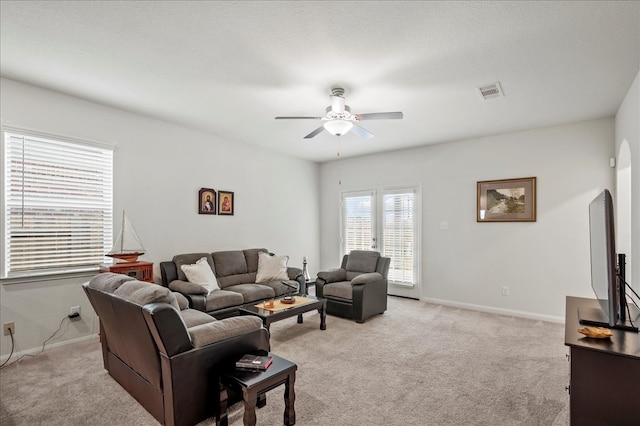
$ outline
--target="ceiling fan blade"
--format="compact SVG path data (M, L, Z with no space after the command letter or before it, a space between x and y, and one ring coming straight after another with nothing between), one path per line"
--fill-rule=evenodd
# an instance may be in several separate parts
M360 136L365 139L369 139L375 136L373 134L355 123L354 124L351 130Z
M381 112L379 113L375 113L355 114L356 120L360 121L365 120L393 119L403 119L403 112Z
M314 137L324 130L324 128L325 127L321 126L319 127L304 137L305 139L309 139Z
M277 116L279 117L275 117L275 119L314 119L318 120L322 119L322 117L318 117L302 116Z

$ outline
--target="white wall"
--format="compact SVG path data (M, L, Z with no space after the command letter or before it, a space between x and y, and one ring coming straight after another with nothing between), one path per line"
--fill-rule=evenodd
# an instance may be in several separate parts
M114 167L114 228L118 232L121 212L124 208L148 253L140 259L155 262L155 276L159 282L158 264L178 253L264 247L276 253L290 255L290 265L302 267L302 256L308 256L312 265L319 257L319 166L315 163L286 156L236 142L222 140L215 136L9 80L1 79L1 119L3 125L20 127L55 134L116 144ZM54 339L51 343L87 337L96 332L97 324L92 310L80 286L88 277L0 285L1 323L15 321L16 338L22 351L41 347L44 340L55 331L72 306L81 306L82 318L68 325L66 319L60 339ZM197 194L201 187L235 191L235 216L197 215ZM10 338L2 336L1 355L9 354Z
M339 192L391 185L422 184L422 298L501 312L511 312L530 317L560 321L564 320L565 295L591 297L588 218L588 203L604 188L613 189L613 171L608 164L614 150L614 121L610 118L443 144L321 164L320 175L321 195L320 235L321 269L339 266ZM537 176L537 223L476 223L476 181L525 177ZM501 296L501 286L510 286L510 296ZM441 221L449 222L449 230L438 229Z
M627 251L630 246L631 254L627 253L627 280L638 293L640 291L640 172L640 71L636 76L616 115L615 122L615 149L616 157L620 159L621 149L630 149L630 164L617 163L619 168L623 167L627 170L617 172L625 179L624 191L631 194L631 200L618 200L623 202L619 207L631 210L631 218L623 218L617 222L617 231L618 241L622 241L624 245L619 251ZM626 187L630 180L630 189ZM622 147L626 142L626 147Z

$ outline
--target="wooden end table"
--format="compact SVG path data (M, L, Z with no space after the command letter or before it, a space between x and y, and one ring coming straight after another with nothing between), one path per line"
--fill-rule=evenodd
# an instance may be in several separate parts
M248 426L256 426L256 407L259 397L271 390L283 384L285 385L284 398L285 405L284 416L284 424L288 426L295 425L295 394L294 387L297 365L276 355L269 353L273 358L273 362L266 371L256 372L239 370L232 367L223 372L220 377L221 383L225 389L221 392L219 416L215 426L228 426L227 407L228 401L226 389L231 389L242 395L244 404L243 425Z

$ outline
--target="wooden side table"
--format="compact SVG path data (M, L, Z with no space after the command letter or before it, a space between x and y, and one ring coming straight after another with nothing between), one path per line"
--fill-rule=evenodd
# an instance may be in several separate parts
M109 272L122 274L130 276L138 280L152 283L154 282L153 275L153 262L137 261L135 262L122 262L111 264L102 264L100 268L100 273Z
M284 425L290 426L295 425L295 394L294 387L297 365L273 354L268 354L273 357L273 361L266 371L256 372L239 370L232 367L222 373L220 379L223 387L233 390L242 395L244 406L243 425L248 426L256 426L256 407L259 398L269 391L283 384L285 385L284 398L285 405L284 416ZM220 413L216 422L216 426L228 426L227 407L228 402L226 390L222 390L220 398Z

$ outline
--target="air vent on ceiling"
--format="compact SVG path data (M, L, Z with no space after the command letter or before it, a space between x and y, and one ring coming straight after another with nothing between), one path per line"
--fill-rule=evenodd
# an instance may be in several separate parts
M477 87L478 91L484 100L504 96L504 95L499 82L484 85Z

